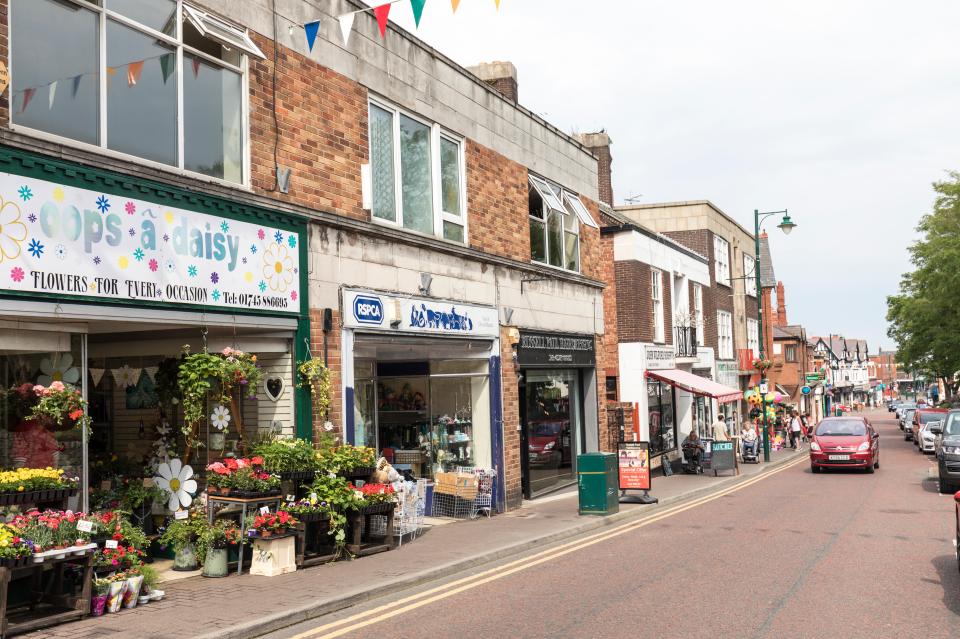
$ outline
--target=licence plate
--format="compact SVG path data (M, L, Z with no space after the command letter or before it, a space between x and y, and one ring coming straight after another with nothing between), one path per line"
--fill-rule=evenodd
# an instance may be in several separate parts
M832 461L843 461L850 460L850 455L830 455L829 454L828 459Z

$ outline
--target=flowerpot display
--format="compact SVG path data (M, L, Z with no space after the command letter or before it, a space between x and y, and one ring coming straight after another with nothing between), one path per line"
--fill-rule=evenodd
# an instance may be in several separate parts
M123 595L123 608L133 608L137 606L142 585L144 579L142 575L130 576L126 581L126 589Z
M108 613L114 613L119 611L123 602L123 596L127 586L127 582L118 580L111 582L107 596L106 609Z
M213 578L226 577L228 573L228 553L226 548L212 548L207 551L207 555L204 561L203 576Z
M107 593L102 595L93 595L91 602L91 608L90 612L91 616L97 617L102 616L105 612L107 601L109 596Z
M178 571L195 571L198 567L195 545L191 542L177 548L174 560L174 565L173 570Z

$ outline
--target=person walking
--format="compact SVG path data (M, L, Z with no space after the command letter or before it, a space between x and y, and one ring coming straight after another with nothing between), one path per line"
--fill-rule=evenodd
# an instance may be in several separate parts
M730 440L725 421L718 415L712 426L713 439L716 441L727 441Z
M789 433L791 448L795 450L802 447L802 443L800 442L800 438L802 430L802 422L799 416L799 412L795 410L792 413L792 417L789 424Z

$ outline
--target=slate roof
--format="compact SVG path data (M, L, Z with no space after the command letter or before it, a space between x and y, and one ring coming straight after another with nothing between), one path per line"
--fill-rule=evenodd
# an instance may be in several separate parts
M775 288L777 285L777 281L769 245L768 237L763 233L760 238L760 258L761 262L760 266L761 288Z

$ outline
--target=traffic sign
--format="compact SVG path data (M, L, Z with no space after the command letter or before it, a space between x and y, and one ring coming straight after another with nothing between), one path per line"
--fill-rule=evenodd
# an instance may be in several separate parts
M801 392L803 395L807 395L811 393L811 389L810 387L805 385L801 388Z

